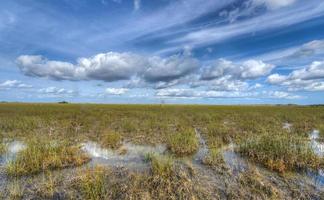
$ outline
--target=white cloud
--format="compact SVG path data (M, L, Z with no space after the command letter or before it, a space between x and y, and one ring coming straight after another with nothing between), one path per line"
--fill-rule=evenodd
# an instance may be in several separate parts
M277 84L281 83L287 79L287 77L283 75L275 74L271 74L273 75L268 76L267 81L268 82L272 84Z
M141 0L134 0L134 10L136 11L140 9L141 5Z
M105 91L106 94L113 95L121 95L126 93L126 91L127 93L129 89L125 88L107 88Z
M289 6L295 3L296 2L298 1L296 0L252 0L252 4L256 5L260 5L264 4L268 8L272 10L277 9L284 7Z
M217 91L209 90L205 91L190 89L164 89L156 92L156 96L158 97L171 98L248 98L269 99L296 99L301 98L300 96L285 92L279 91L269 91L271 92L266 91L260 92L239 92Z
M0 89L18 88L32 88L32 85L30 85L20 82L22 81L14 80L7 80L1 83L0 84Z
M59 80L100 80L107 81L128 80L135 76L140 77L149 82L157 82L161 81L168 82L186 75L197 69L199 66L197 60L187 56L176 55L165 58L157 57L147 57L131 53L123 53L110 52L99 54L89 58L79 58L76 65L68 62L56 61L52 61L38 55L25 55L17 57L17 62L21 71L26 75L30 76L43 77Z
M267 95L267 98L282 99L298 99L303 97L300 96L291 94L291 93L280 91L265 91L267 92L263 92L263 94Z
M38 92L42 94L41 97L73 97L77 95L78 93L78 92L74 90L64 89L66 88L61 88L53 87L53 86L51 87L43 88L38 90Z
M274 65L265 63L261 61L257 60L248 60L241 63L234 63L231 61L222 59L218 59L220 60L217 60L211 65L204 68L201 77L202 80L209 80L226 76L229 76L235 79L253 79L268 75L275 67Z
M272 84L279 85L286 87L291 91L303 90L310 91L324 91L324 62L320 61L314 61L308 66L301 69L295 70L290 73L291 74L285 75L273 74L268 77L267 81Z

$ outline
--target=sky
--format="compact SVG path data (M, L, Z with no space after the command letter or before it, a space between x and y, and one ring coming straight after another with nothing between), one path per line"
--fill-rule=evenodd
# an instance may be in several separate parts
M146 103L203 104L324 104L324 0L55 0L0 0L0 101L39 102L55 102L62 101L86 103L121 103L142 104Z

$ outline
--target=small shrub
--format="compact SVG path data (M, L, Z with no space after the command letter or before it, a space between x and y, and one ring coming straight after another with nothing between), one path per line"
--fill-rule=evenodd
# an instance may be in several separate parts
M168 139L168 146L169 150L179 156L188 155L192 154L197 151L199 144L198 140L195 133L193 129L186 129L186 131L182 131L174 134L171 134Z

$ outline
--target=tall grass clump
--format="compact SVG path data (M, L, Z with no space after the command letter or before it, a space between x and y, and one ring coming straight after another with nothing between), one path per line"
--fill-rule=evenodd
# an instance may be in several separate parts
M171 175L173 171L174 161L171 156L162 156L151 153L147 155L146 154L146 159L149 163L150 162L152 174L155 175L163 177L167 177Z
M148 191L149 197L151 197L147 199L207 199L205 198L201 197L205 195L202 187L195 185L191 178L191 176L188 169L182 165L178 163L176 163L172 157L163 155L149 154L146 159L150 162L151 169L151 173L147 177L145 176L140 177L140 180L137 181L138 186L146 188Z
M301 170L310 168L315 169L319 168L321 164L321 160L314 152L311 148L308 141L302 137L294 135L290 135L285 133L286 134L263 134L259 136L249 137L239 145L238 151L242 154L248 157L254 161L259 162L264 165L268 168L275 171L282 173L288 170Z
M7 149L6 143L5 145L2 141L0 144L0 155L5 153Z
M69 145L63 142L54 142L35 140L31 140L33 141L28 142L26 149L18 153L16 159L10 162L6 167L7 174L13 176L19 176L39 173L39 172L48 170L57 169L75 166L79 166L89 161L89 157L81 151L79 147Z
M168 147L171 152L179 156L190 155L197 151L199 144L199 142L193 129L187 128L189 129L185 129L185 131L181 131L170 135L168 138Z
M91 169L83 170L82 170L78 179L77 183L78 187L82 194L83 198L90 200L96 200L107 199L109 194L108 185L106 178L106 172L104 168L99 166L97 166Z
M122 139L121 135L117 132L109 130L109 131L106 130L103 134L100 141L104 147L108 148L112 148L114 149L118 148L121 144Z
M202 162L203 162L203 164L210 166L216 166L224 163L224 159L221 151L219 148L213 148L211 149L210 149L208 153L205 157Z

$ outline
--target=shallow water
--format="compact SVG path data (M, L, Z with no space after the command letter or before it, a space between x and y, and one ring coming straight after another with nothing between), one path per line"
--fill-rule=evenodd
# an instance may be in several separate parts
M5 154L1 155L0 164L3 165L4 165L11 161L15 159L17 154L18 153L27 147L26 146L23 142L17 140L13 140L15 141L9 142L6 145L6 150Z
M246 160L234 151L234 148L235 146L232 142L230 145L223 149L223 156L225 163L234 174L237 174L246 171L247 167L248 167L247 164Z
M315 153L319 156L323 157L324 155L324 143L318 141L319 137L319 131L317 130L313 130L310 134L309 139L310 137L311 142L311 146Z
M291 131L292 124L288 123L289 122L285 122L285 124L284 122L282 128L288 131Z
M147 168L147 163L144 162L145 155L149 153L163 154L166 150L166 146L164 145L151 146L147 145L137 145L130 143L124 143L120 149L116 150L102 148L99 144L94 142L89 141L82 144L82 149L92 157L91 164L95 165L96 164L113 166L120 167L126 167L130 169L139 169L139 170Z
M322 169L321 169L316 172L316 171L309 170L306 172L306 176L308 176L314 183L314 184L317 188L324 189L324 170Z
M324 143L318 141L319 137L319 131L317 130L313 130L310 134L309 136L310 142L311 147L318 156L323 157L324 157ZM320 169L317 171L308 170L306 173L307 176L311 178L314 182L315 186L320 188L324 189L324 169Z
M201 135L199 130L197 129L195 129L196 137L198 138L199 142L199 148L197 152L193 157L195 162L201 162L208 153L208 147L205 140L204 139Z

